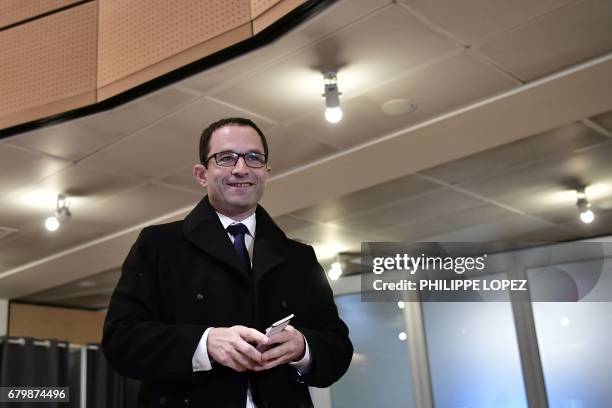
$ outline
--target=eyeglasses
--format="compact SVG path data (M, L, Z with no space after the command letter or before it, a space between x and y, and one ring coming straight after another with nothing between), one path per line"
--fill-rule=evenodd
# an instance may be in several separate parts
M240 153L228 151L213 154L206 159L205 164L207 164L213 157L217 165L223 167L232 167L236 165L240 157L243 157L245 163L248 167L255 168L260 168L265 166L267 162L267 157L263 154L254 152Z

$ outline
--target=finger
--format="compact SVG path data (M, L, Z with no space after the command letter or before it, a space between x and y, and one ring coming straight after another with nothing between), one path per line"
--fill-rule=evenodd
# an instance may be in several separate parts
M269 339L266 335L262 333L255 329L246 327L240 326L238 332L241 338L248 342L253 342L259 344L268 344Z
M242 340L236 344L236 350L244 356L246 357L254 363L261 363L262 359L262 353L250 344Z
M227 367L239 372L245 371L246 367L240 363L239 358L238 361L232 353L224 353L219 357L215 361L220 364Z
M236 350L231 355L231 360L233 364L236 368L236 371L242 372L248 370L252 370L256 364L247 357L242 354Z
M287 362L286 356L282 356L280 357L275 359L267 362L264 364L260 365L256 365L253 369L255 371L261 371L268 370L277 366L279 366Z
M280 358L284 356L290 356L291 347L289 343L285 342L278 345L268 350L262 354L261 359L262 363L266 364L271 361Z

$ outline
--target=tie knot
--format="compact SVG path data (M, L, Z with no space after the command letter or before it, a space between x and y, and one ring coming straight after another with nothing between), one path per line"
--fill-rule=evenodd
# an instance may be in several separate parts
M245 225L241 223L237 223L237 224L228 225L227 230L231 235L235 237L239 235L243 235L243 236L248 232L248 228Z

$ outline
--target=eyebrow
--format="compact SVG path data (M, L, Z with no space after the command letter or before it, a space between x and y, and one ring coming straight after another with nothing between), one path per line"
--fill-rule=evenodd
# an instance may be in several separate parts
M231 150L223 150L213 154L222 153L235 153L242 154L251 153L255 153L265 155L265 153L258 150L249 150L243 153L238 152Z

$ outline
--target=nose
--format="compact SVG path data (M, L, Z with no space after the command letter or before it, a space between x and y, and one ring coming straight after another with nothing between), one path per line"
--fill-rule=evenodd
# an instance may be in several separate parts
M245 159L244 157L239 157L237 162L232 171L233 174L242 174L240 175L248 174L249 170L249 168L246 164Z

